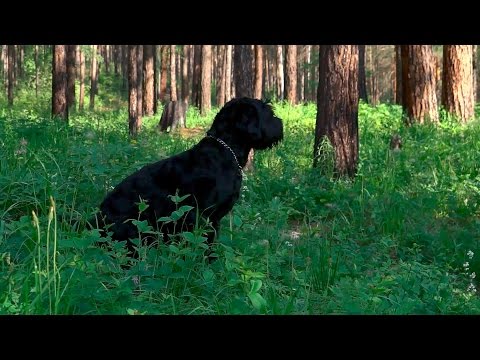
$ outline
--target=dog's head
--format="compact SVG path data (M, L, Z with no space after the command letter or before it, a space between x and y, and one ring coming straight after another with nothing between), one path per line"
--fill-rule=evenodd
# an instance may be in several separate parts
M260 100L245 97L229 100L216 116L210 129L206 134L227 140L233 140L244 144L255 149L263 149L270 148L275 145L283 139L283 127L282 120L274 115L271 105Z

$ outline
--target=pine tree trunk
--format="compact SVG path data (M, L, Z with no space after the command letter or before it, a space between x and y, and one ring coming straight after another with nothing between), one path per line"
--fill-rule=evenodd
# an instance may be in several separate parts
M38 60L39 52L38 45L35 45L34 48L34 53L35 71L35 95L37 99L38 97L39 79L39 67Z
M305 55L304 76L304 95L305 101L311 101L309 87L310 89L311 76L310 78L311 64L311 50L312 46L310 45L306 45L305 48Z
M365 50L366 46L364 45L358 45L359 49L359 77L358 81L359 87L359 97L363 102L368 103L368 100L366 84L365 58Z
M176 50L175 52L176 46L171 44L170 49L170 97L170 101L176 102L177 100L177 93L176 74Z
M137 62L137 45L128 45L128 79L129 101L128 107L129 115L128 124L129 122L129 134L134 137L137 136L140 129L141 124L141 120L138 114L138 107L137 103L138 99L137 89L138 91Z
M200 91L201 95L200 111L201 115L206 115L206 113L210 111L211 107L211 78L212 56L212 45L202 45L202 53L201 57L202 61L201 66L201 87Z
M161 48L161 66L160 87L160 101L164 104L167 100L167 80L168 72L169 56L168 52L169 46L167 45L162 45Z
M263 60L263 46L261 45L255 45L255 81L254 94L254 98L258 99L262 99L262 95L263 91L262 87L263 83L263 66L264 68Z
M199 108L200 106L200 95L201 69L202 63L201 59L202 51L202 45L195 45L193 49L194 51L193 77L192 92L192 99L193 105Z
M92 45L92 49L91 68L90 76L91 78L90 99L90 103L89 107L90 111L94 111L95 99L95 95L97 91L97 61L96 57L97 49L97 45Z
M137 75L136 73L137 79L137 115L140 120L139 120L141 123L141 118L143 115L143 45L137 45Z
M298 78L297 85L297 103L303 103L304 101L305 96L304 92L305 80L304 72L305 64L305 47L299 45L297 48L297 80Z
M473 96L475 103L477 100L477 54L477 45L473 45L472 55L473 77L473 90L474 94Z
M395 74L396 80L395 95L395 99L394 103L400 105L402 105L403 101L402 100L402 66L401 49L400 45L395 45L395 65L396 63L395 70L396 68Z
M75 93L76 68L75 66L76 56L76 45L67 45L67 86L67 104L69 111L75 108L75 100L76 102Z
M297 100L297 96L296 92L297 88L297 49L296 45L286 45L285 51L286 55L286 60L285 83L285 92L287 101L291 104L296 104Z
M148 116L152 115L154 112L154 91L155 93L154 84L154 80L155 76L154 71L154 45L143 45L144 54L143 71L145 79L143 83L144 87L143 89L144 99L144 114Z
M474 82L472 58L473 60L472 45L443 45L443 71L442 104L447 112L457 117L462 123L466 122L474 117L474 93L473 88Z
M67 64L66 45L54 45L54 49L52 59L52 117L62 119L68 121L67 93Z
M225 102L231 101L232 97L232 91L231 93L232 85L232 50L233 46L231 45L226 45L225 64Z
M22 79L24 78L24 56L25 46L23 45L18 45L19 49L18 66L18 68L19 78Z
M79 50L80 59L80 63L79 90L79 111L83 111L84 109L84 105L85 85L85 55L81 48Z
M406 119L407 125L416 122L423 124L425 121L438 122L438 112L436 90L436 80L432 47L431 45L401 45L402 69L402 99L406 113Z
M184 45L183 48L182 74L182 100L187 104L189 104L189 94L190 85L189 78L189 70L190 50L190 46L188 45Z
M220 45L218 47L218 63L217 68L218 66L217 89L217 95L216 100L217 106L222 107L225 103L225 83L226 85L225 79L226 75L225 70L226 66L225 65L225 58L226 46Z
M252 50L250 45L235 45L234 62L234 73L235 91L236 97L253 97L254 88L253 87L253 76L252 72L253 64L253 57Z
M15 45L7 45L8 47L8 100L8 104L9 106L13 106L14 94L14 69L15 49Z
M108 73L109 73L110 65L110 45L105 45L103 46L104 58L105 72Z
M335 173L337 177L343 176L354 177L357 171L359 147L358 134L358 103L359 99L358 84L358 45L321 45L319 59L319 79L317 101L317 112L314 151L314 160L313 165L317 166L322 154L320 146L324 138L328 138L334 149L335 155Z

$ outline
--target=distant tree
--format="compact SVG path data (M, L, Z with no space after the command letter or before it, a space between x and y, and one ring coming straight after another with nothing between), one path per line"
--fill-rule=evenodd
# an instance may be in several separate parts
M137 64L137 74L136 72L137 80L137 115L139 119L140 123L141 123L141 118L143 115L143 45L137 45L137 56L136 60Z
M79 86L79 111L83 111L84 107L85 84L85 55L82 49L80 48L79 47L80 63Z
M67 55L67 96L67 104L69 111L75 107L75 91L76 69L75 65L76 61L76 45L66 45Z
M403 106L407 116L406 117L407 124L411 124L414 122L418 122L422 124L427 120L435 123L438 122L438 111L436 91L436 80L433 55L431 45L401 45L402 71L402 98Z
M189 103L190 94L189 69L190 47L190 45L184 45L183 47L182 70L182 89L181 96L183 101L187 104Z
M211 79L212 57L212 45L202 45L202 53L201 57L202 61L201 64L201 87L200 91L201 95L200 111L203 116L210 110L211 106Z
M226 76L226 71L225 73L226 65L225 56L226 50L226 46L222 45L218 45L218 62L217 66L218 70L217 83L217 93L216 100L217 106L222 107L225 103L225 98Z
M401 105L402 103L402 68L401 49L400 45L395 45L394 49L395 53L395 84L396 84L395 88L395 92L394 103L397 104Z
M225 102L227 102L232 99L232 91L231 93L232 85L232 52L233 46L231 45L226 45L225 62Z
M144 54L143 59L144 86L143 90L144 98L144 114L148 116L152 115L154 112L155 88L154 89L155 70L154 57L155 45L143 45Z
M282 45L277 45L276 53L277 57L277 96L278 100L283 100L284 98L284 68L283 53L283 49Z
M137 45L128 45L128 80L129 100L128 107L129 117L128 121L129 125L129 132L130 136L136 136L140 130L141 124L141 118L139 117L137 104L138 98L137 92L138 88L137 67Z
M296 92L297 88L297 45L286 45L286 62L285 85L285 89L286 97L287 101L291 104L296 104L297 100L297 96Z
M262 99L262 95L263 91L262 87L263 83L263 70L264 66L263 59L263 46L261 45L255 45L255 77L254 94L254 98L258 99Z
M97 45L92 45L92 51L90 75L91 80L90 97L90 103L89 108L92 112L94 109L95 99L95 95L97 91L97 61L96 57L97 53Z
M170 97L170 101L177 101L177 92L176 71L176 46L171 44L170 49Z
M472 45L443 45L443 70L442 93L442 104L448 113L450 113L457 117L462 122L466 122L474 117L474 85L473 66L472 62L473 58L473 50Z
M359 76L358 85L359 91L359 98L363 100L366 103L368 103L367 89L366 84L366 80L365 59L365 45L358 45L359 51Z
M38 99L39 78L39 58L38 60L39 52L39 47L38 45L34 45L34 54L35 72L35 94Z
M357 170L359 145L358 136L358 103L359 99L358 84L358 45L321 45L319 56L319 80L317 96L317 112L314 147L314 158L313 165L317 166L323 150L320 146L326 137L333 147L335 154L335 173L337 177L343 176L354 177Z
M9 106L13 106L14 94L14 72L15 50L15 45L6 45L9 47L7 48L8 54L8 70L7 68L8 76L8 102Z
M167 45L162 45L161 48L161 67L160 88L160 101L165 104L167 92L167 73L169 61L169 56L168 52L169 50L169 46Z
M234 75L235 89L236 97L253 97L254 88L253 87L253 75L252 71L253 67L253 53L251 45L235 45L234 60Z
M474 97L474 101L477 101L478 92L477 89L478 84L477 77L477 45L473 45L472 55L473 75L473 87Z
M54 49L52 59L52 117L62 118L60 119L68 120L67 93L67 72L66 45L54 45Z
M200 91L201 73L202 59L201 61L202 51L202 45L195 45L193 48L194 53L193 60L193 68L192 91L192 102L196 107L200 107Z

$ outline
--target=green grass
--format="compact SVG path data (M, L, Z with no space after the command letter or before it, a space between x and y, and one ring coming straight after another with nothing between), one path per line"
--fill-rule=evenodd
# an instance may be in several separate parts
M114 95L101 93L96 101L99 112L73 113L68 127L49 119L49 100L46 95L34 101L27 91L19 93L16 107L10 110L0 98L0 301L0 313L5 314L467 314L480 312L480 302L469 283L478 284L471 274L480 272L480 179L478 155L480 151L480 125L476 121L463 127L447 119L439 127L426 126L402 127L400 108L392 105L360 106L360 160L358 177L353 181L332 179L329 158L322 169L311 169L316 109L314 104L294 106L275 103L276 113L285 121L285 141L274 149L255 153L255 173L249 175L241 198L230 215L222 220L220 240L215 249L219 259L210 265L204 258L204 238L202 230L178 234L173 243L141 251L142 260L127 270L120 266L126 261L123 245L115 242L109 250L92 245L101 240L97 232L84 230L84 223L108 191L125 176L147 164L187 149L201 137L185 138L175 135L160 134L155 130L159 117L145 118L141 135L135 141L128 138L126 110L106 110L117 105ZM207 127L218 108L204 118L192 107L187 114L187 125ZM388 148L390 136L399 132L404 143L400 153L391 153Z

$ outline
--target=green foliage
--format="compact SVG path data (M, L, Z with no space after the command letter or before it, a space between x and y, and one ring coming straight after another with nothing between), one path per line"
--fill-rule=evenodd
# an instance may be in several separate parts
M255 172L248 175L242 195L233 212L222 220L220 238L213 251L218 260L209 263L205 255L206 235L212 228L199 221L194 231L182 232L182 218L194 209L182 204L183 198L171 193L176 210L158 221L158 229L138 219L131 220L144 233L160 238L159 230L165 222L178 224L169 244L161 242L149 247L139 245L139 261L132 261L127 258L123 244L100 237L98 231L85 230L85 224L108 191L125 176L147 164L187 149L202 137L203 133L187 138L174 134L160 134L155 130L159 117L144 118L142 132L135 141L128 137L126 108L112 110L122 98L99 87L98 112L74 112L68 125L51 120L46 94L36 100L30 91L20 92L13 109L6 109L4 98L0 98L0 308L1 314L205 314L463 314L478 313L480 304L475 292L477 279L471 274L480 272L480 167L478 161L480 146L480 125L475 121L466 126L445 118L439 126L404 127L399 106L381 104L374 108L362 103L359 112L360 146L359 172L355 181L332 180L331 162L323 161L320 169L311 169L312 161L316 104L293 106L283 103L274 103L275 110L285 123L285 140L276 148L255 154ZM207 128L218 108L203 118L192 106L187 113L187 125ZM390 136L399 133L403 140L402 151L393 153L388 148ZM116 78L100 78L115 88L122 86ZM148 202L139 200L139 213L148 209Z

